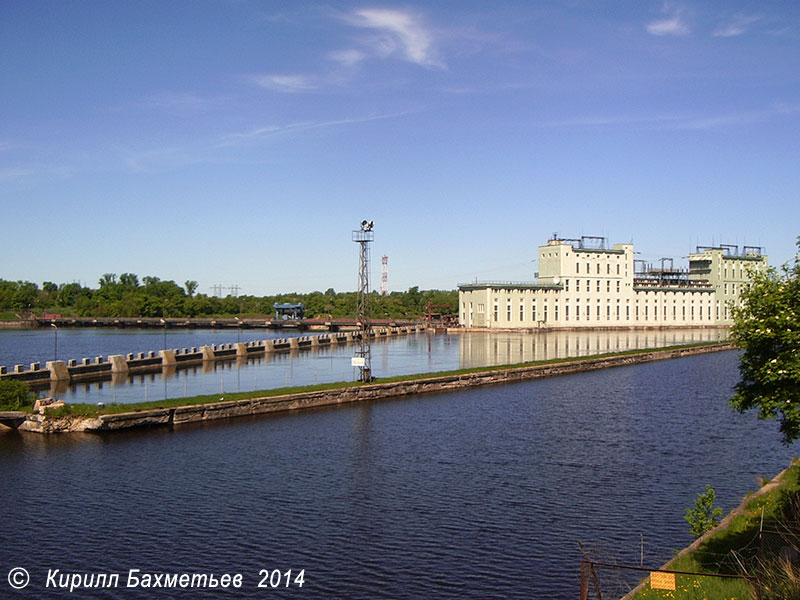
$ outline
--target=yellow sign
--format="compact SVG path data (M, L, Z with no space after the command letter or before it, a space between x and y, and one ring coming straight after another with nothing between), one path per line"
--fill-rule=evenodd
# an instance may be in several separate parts
M650 572L650 581L651 589L676 590L676 579L674 573L654 572Z

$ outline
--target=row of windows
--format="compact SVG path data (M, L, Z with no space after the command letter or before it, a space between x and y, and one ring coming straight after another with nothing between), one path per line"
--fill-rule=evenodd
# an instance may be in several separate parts
M600 293L602 289L602 280L598 278L595 282L595 286L596 292ZM564 279L564 292L570 292L570 279ZM581 279L575 279L575 292L581 292ZM590 292L592 288L592 280L588 279L585 282L585 291ZM611 293L612 281L607 279L605 287L607 293ZM616 280L615 285L617 294L620 292L621 283L620 280Z
M585 271L587 274L591 273L591 263L586 261L585 266ZM606 263L606 274L612 274L612 266L610 263ZM596 274L601 274L601 264L596 262ZM616 265L616 275L620 275L621 266L618 262ZM580 273L580 262L576 262L576 266L575 273L578 274Z
M593 312L598 320L602 319L602 310L599 300L594 310L590 302L585 303L585 309L576 301L573 314L575 320L580 321L582 314L586 320L592 320ZM651 311L649 305L645 304L641 309L638 304L634 306L634 320L658 320L659 316L658 306L653 306ZM688 320L695 320L697 314L698 320L704 320L704 313L707 320L712 320L712 307L709 302L705 312L702 305L697 307L692 302L688 307ZM678 320L678 306L673 303L670 311L666 303L662 305L661 318L665 321L670 319L674 321ZM545 322L548 321L549 305L545 304L539 314ZM519 303L519 322L525 322L525 304ZM684 321L687 319L687 305L683 303L680 307L680 319ZM506 322L512 322L512 304L508 303L506 307ZM622 308L618 300L614 310L615 320L620 320ZM606 320L612 320L612 306L607 301L605 310ZM531 321L537 322L537 306L534 302L531 306ZM570 321L570 304L564 304L564 321ZM631 314L631 306L627 303L624 309L625 320L630 320ZM494 321L499 323L499 305L495 303L493 314ZM559 320L559 304L553 305L553 314L555 322ZM717 305L715 318L719 319L719 305ZM724 313L727 320L728 311L726 306Z
M705 318L710 321L712 317L712 307L707 305L705 313L702 306L696 308L693 304L688 307L689 320L695 320L695 314L701 322ZM634 316L636 321L640 321L640 315L647 322L652 315L654 321L658 321L658 307L653 307L652 314L646 304L641 314L639 305L634 307ZM584 312L576 303L573 315L574 321L580 321L582 313L587 321L592 320L592 312L591 305L587 304ZM678 307L673 305L670 312L667 306L662 305L662 321L678 320ZM608 303L605 310L606 320L612 320L612 314L618 322L621 318L622 308L618 303L614 308L612 313L612 306ZM730 316L729 309L726 304L721 310L718 302L714 312L715 319L719 321L721 315L723 320L728 320ZM540 313L544 321L548 322L549 306L545 305ZM626 304L624 311L624 320L630 320L631 314L631 306ZM687 318L687 306L683 305L680 308L680 317L684 322ZM519 321L524 323L525 319L524 305L519 305ZM570 321L570 305L565 305L564 310L565 321ZM535 304L531 308L533 322L537 322L537 308ZM556 303L553 310L555 322L559 320L559 307ZM596 319L601 320L601 307L598 303L595 310ZM494 306L494 321L499 322L498 305ZM510 304L507 308L506 320L511 323L511 307ZM470 306L470 321L472 320L473 314ZM466 321L466 313L462 313L462 319Z
M696 312L693 304L688 311L689 320L695 320L695 314L701 322L704 318L704 313L707 320L711 320L712 311L710 307L704 312L700 306ZM620 305L615 306L612 314L612 307L607 304L605 312L606 320L621 320L622 309ZM592 311L591 306L587 306L585 312L581 311L580 307L576 306L573 314L575 321L580 321L582 313L586 321L592 321ZM677 322L678 318L677 307L673 306L670 316L665 305L662 315L662 321L672 320ZM638 305L634 310L634 317L636 321L642 320L649 321L651 316L646 307L641 315ZM687 319L687 306L681 306L680 318L683 322ZM545 306L541 314L544 322L548 322L549 307ZM626 305L624 311L624 318L627 322L631 316L631 307ZM564 310L565 321L570 321L570 305L565 305ZM597 306L595 312L596 320L602 320L601 306ZM553 310L555 322L559 320L559 308L557 304ZM532 308L532 320L536 322L537 316L536 307ZM723 319L727 320L729 316L728 310L726 307L723 312ZM658 320L658 312L654 310L652 316L654 321ZM499 316L496 310L493 318L495 322L499 322ZM524 313L521 308L520 315L520 322L524 321ZM718 306L715 315L719 321L720 311ZM507 320L511 322L511 311L507 315ZM466 314L461 316L465 318Z

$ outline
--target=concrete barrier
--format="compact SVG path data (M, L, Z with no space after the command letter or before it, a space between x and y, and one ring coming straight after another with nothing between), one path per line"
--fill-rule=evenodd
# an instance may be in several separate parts
M50 379L57 381L68 381L70 378L70 374L66 364L62 361L49 361L46 363L47 369L50 373Z

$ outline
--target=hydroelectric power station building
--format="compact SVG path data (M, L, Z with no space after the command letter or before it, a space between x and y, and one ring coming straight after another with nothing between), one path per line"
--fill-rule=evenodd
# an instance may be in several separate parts
M689 270L673 268L672 259L662 259L659 267L648 266L634 259L634 244L615 244L609 248L604 237L583 236L579 239L565 239L555 236L538 249L538 280L531 283L478 282L459 285L459 324L464 327L502 329L581 328L703 327L731 325L732 321L731 307L739 303L740 294L755 272L768 269L768 259L760 247L744 246L740 252L738 246L699 247L689 257Z

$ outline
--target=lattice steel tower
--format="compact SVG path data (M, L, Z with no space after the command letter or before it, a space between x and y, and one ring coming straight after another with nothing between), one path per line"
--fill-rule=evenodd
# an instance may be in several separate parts
M388 256L383 254L382 259L382 263L381 286L381 295L386 296L388 293Z
M359 380L363 382L372 381L370 346L371 325L369 317L369 280L370 244L374 239L373 229L374 225L373 221L362 220L360 230L352 230L352 240L360 245L359 290L358 295L357 314L360 336L360 344L352 364L359 367Z

